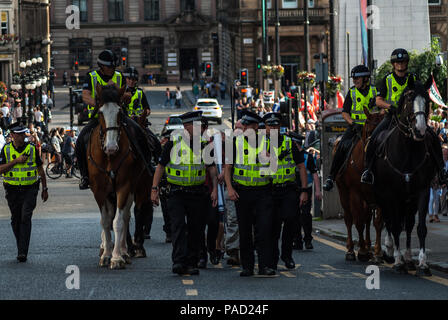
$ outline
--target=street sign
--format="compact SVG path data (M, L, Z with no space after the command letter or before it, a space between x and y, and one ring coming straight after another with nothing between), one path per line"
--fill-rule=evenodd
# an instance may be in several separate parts
M319 62L315 64L316 74L316 82L327 82L328 80L328 63L323 63Z

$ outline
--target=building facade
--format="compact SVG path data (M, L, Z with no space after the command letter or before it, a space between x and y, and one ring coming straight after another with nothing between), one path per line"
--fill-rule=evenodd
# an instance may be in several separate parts
M428 0L430 25L431 36L439 39L439 43L443 52L447 52L448 48L448 0Z
M66 71L71 75L78 71L81 78L91 70L97 67L96 58L103 49L110 49L115 52L121 66L135 66L142 76L152 74L159 83L170 82L189 81L200 76L203 63L211 62L213 67L217 64L217 42L216 1L204 0L53 0L51 10L51 30L53 39L52 52L53 64L58 75ZM80 29L67 29L66 20L74 12L66 9L71 5L79 7ZM56 83L62 80L59 75ZM79 70L75 70L76 62Z
M218 0L219 15L220 63L220 73L227 81L238 78L239 69L247 68L249 72L249 83L258 86L262 78L261 71L256 69L256 59L263 57L262 5L260 0ZM284 80L288 80L295 83L297 71L306 70L305 61L304 0L277 0L279 8L279 18L280 56L279 63L284 66L285 70ZM310 53L309 57L310 71L312 71L317 60L312 59L314 55L323 52L329 56L329 31L330 27L329 0L307 0L309 8L309 37L310 41L309 48ZM275 19L275 0L266 0L268 20L268 47L270 60L267 64L275 64L277 60L276 54Z
M12 76L19 68L19 62L37 57L43 57L44 65L47 71L50 62L49 47L50 42L49 35L49 0L30 0L26 1L12 0L0 0L0 14L1 24L0 47L0 80L7 84L11 84Z

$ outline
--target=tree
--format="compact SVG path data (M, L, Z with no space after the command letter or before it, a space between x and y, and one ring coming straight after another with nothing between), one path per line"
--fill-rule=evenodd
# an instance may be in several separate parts
M437 38L432 38L431 47L419 54L415 51L410 52L409 71L415 73L418 79L423 83L429 78L432 72L433 72L436 84L444 100L448 100L446 94L447 90L446 83L448 75L447 61L446 60L442 66L436 66L435 63L436 58L440 53L440 46ZM389 60L377 69L376 74L376 86L378 87L381 81L388 73L392 72L392 66Z

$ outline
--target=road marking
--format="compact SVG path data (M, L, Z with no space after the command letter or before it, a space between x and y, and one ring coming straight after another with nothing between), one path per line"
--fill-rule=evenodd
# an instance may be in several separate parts
M352 272L353 275L360 278L366 279L367 277L366 275L359 273L356 272Z
M239 269L241 267L235 266L230 267L233 269Z
M198 293L197 289L186 289L185 292L186 290L186 295L189 296L197 296L198 294Z
M321 266L327 269L333 270L337 270L337 269L329 265L324 264L322 265Z
M193 285L194 283L194 281L192 280L182 280L182 283L185 285Z
M342 251L346 252L346 248L344 246L316 236L312 237L317 241L327 245L336 249ZM446 278L441 277L433 275L430 277L425 276L419 277L426 280L427 280L446 286L448 286L448 279ZM381 266L385 266L389 268L393 268L393 264L382 263ZM414 275L415 275L415 271L410 271L409 274ZM308 272L308 273L313 275L313 274Z
M281 272L279 273L289 278L295 278L296 276L290 272L284 271L285 272Z
M342 276L333 272L326 272L324 273L325 275L332 276L338 278L342 278Z
M325 278L325 276L321 274L314 272L305 272L317 278Z

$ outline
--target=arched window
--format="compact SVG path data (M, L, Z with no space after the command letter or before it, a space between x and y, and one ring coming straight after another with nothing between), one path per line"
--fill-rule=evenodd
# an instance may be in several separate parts
M90 69L92 66L92 39L86 38L74 38L69 40L70 62L70 64L73 68L76 60L80 66L88 66Z
M159 37L147 37L142 39L143 62L143 66L157 64L162 66L164 65L163 61L164 53L164 42L163 38Z

